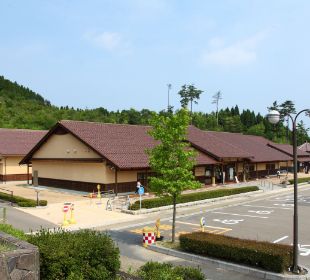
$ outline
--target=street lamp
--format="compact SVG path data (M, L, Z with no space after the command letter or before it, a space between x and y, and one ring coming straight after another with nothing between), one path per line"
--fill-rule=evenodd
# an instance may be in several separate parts
M170 110L170 91L172 87L172 84L168 83L170 84L167 84L168 92L168 103L167 112L171 111Z
M299 274L301 272L299 267L298 264L298 198L297 194L298 190L297 185L297 140L296 133L297 135L296 126L297 119L300 114L304 112L308 115L310 114L310 109L305 109L295 114L297 115L293 116L290 114L285 115L287 116L291 119L293 127L292 129L293 137L293 159L294 181L294 208L293 231L293 265L292 269L293 273ZM269 122L273 124L279 123L280 119L280 114L279 112L275 110L271 110L267 116Z

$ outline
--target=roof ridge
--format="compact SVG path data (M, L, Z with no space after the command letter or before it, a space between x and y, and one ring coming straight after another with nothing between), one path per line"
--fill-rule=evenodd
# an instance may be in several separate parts
M72 120L61 120L57 122L60 123L67 122L84 123L89 123L94 124L107 125L124 126L130 126L147 127L152 127L151 125L137 124L131 124L121 123L123 124L118 123L114 123L98 122L88 121Z

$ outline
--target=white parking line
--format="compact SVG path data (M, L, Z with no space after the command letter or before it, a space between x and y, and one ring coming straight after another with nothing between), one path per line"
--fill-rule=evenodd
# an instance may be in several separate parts
M294 204L273 204L276 206L280 206L284 207L289 206L294 206Z
M273 209L279 209L288 210L292 210L292 208L275 207L267 206L250 205L240 205L246 207L251 207L255 208L256 207L260 208Z
M288 236L284 236L274 241L273 242L273 243L277 243L287 238L288 238Z
M210 213L221 214L228 215L239 216L248 217L255 218L259 218L266 219L269 217L261 216L248 215L242 214L231 213L221 212L212 212Z

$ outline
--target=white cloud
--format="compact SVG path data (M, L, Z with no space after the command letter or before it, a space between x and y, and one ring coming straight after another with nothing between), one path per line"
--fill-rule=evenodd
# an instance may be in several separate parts
M210 40L209 45L209 49L202 54L202 60L204 64L213 64L221 66L231 66L244 65L253 62L257 59L257 49L259 45L267 36L268 32L260 32L252 36L247 38L236 42L228 46L224 46L224 40L220 38L214 38Z
M114 32L110 32L96 33L92 32L85 34L85 36L86 40L98 47L104 49L108 51L112 51L119 50L122 48L124 43L120 34L121 33Z

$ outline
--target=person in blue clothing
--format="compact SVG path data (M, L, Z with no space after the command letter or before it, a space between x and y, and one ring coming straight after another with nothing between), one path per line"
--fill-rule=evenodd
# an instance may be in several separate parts
M137 181L136 189L135 193L138 194L140 187L143 187L139 181Z

